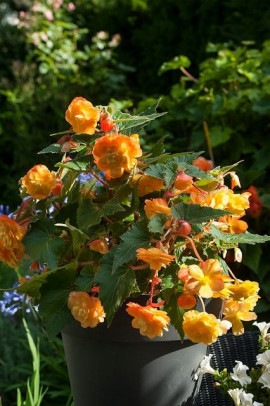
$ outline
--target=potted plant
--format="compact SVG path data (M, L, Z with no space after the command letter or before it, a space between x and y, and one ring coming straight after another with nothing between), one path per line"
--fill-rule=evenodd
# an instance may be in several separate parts
M62 331L73 392L76 406L93 405L142 405L146 404L165 405L192 404L195 387L191 376L205 353L206 347L231 328L235 335L244 332L242 320L253 320L257 318L253 310L259 297L257 282L239 280L226 263L226 254L232 252L236 261L241 261L240 243L251 244L268 241L269 237L250 234L246 222L241 219L249 205L249 193L233 190L241 184L233 169L237 164L221 168L200 157L201 153L165 153L162 138L150 149L142 150L138 133L143 127L163 114L156 112L158 102L136 117L104 106L96 106L82 97L76 97L68 107L65 117L71 126L69 130L53 135L57 140L39 153L60 157L52 172L43 164L34 165L20 181L23 202L12 217L0 216L0 259L13 268L25 269L25 263L30 265L30 275L19 279L20 285L17 290L28 295L39 308L39 313L49 334L54 335Z

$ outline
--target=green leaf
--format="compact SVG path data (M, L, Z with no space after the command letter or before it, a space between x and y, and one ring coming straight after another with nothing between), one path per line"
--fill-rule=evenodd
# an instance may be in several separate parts
M96 272L94 268L91 264L87 264L89 265L85 265L81 270L80 273L75 282L76 289L77 291L88 292L90 291L94 284L94 278Z
M134 271L125 267L118 268L116 272L112 275L112 269L114 258L116 252L116 248L112 248L110 252L103 257L101 261L101 267L99 271L96 276L95 283L99 284L100 286L99 296L105 311L108 327L109 327L113 319L115 313L118 308L131 293L133 291L136 284L136 280Z
M189 59L186 56L182 55L178 55L180 56L175 56L171 61L165 62L162 64L159 70L158 74L160 75L167 71L171 70L175 70L183 68L187 68L189 67L191 63Z
M90 155L84 155L77 157L74 159L65 163L59 163L54 166L59 167L61 167L69 169L80 172L84 171L88 171L91 166L93 163L93 157Z
M270 241L270 236L264 235L265 236L254 234L250 234L252 233L247 232L240 234L235 234L225 233L221 232L218 228L212 225L210 229L210 232L212 236L226 243L230 243L235 244L239 243L246 244L251 244L253 245L257 243L263 243L269 241Z
M77 218L78 226L84 231L85 231L91 226L99 224L101 220L101 212L98 206L93 203L91 199L87 198L83 198L81 201L77 211Z
M77 274L77 270L75 264L73 263L63 268L58 270L48 277L45 284L41 288L41 296L39 308L39 312L42 318L49 336L54 336L60 332L64 326L72 322L73 318L70 311L67 306L67 303L70 292L74 290L74 285Z
M214 148L228 141L231 137L231 135L233 131L231 128L227 127L223 127L215 126L210 129L210 134L211 144L213 148Z
M112 199L108 201L102 206L101 211L101 216L109 216L114 214L117 212L121 211L125 211L125 209L119 204L119 200L116 198L112 198Z
M176 177L179 170L183 170L186 174L194 177L208 179L216 181L216 178L209 174L192 165L191 165L184 161L181 161L181 156L171 159L166 161L166 164L162 163L155 164L150 166L145 170L145 174L161 179L164 179L167 188L173 183ZM186 155L184 159L189 159Z
M82 133L77 133L72 135L72 139L76 142L82 143L84 144L88 144L94 141L101 136L100 135L100 134L95 135L91 135Z
M175 327L179 334L181 338L182 341L184 337L184 333L182 325L183 321L183 317L185 312L185 310L178 305L177 300L177 296L173 293L170 297L169 301L165 301L164 308L170 318L171 322L171 324Z
M163 229L166 222L167 218L166 214L162 214L160 213L156 215L151 217L148 224L148 230L153 233L158 233L163 234L164 230Z
M260 245L257 244L251 247L241 246L241 250L243 251L243 264L244 264L254 272L258 274L261 256L262 256L262 249Z
M138 133L141 129L147 125L152 121L166 114L165 112L160 113L156 113L155 111L158 105L160 100L156 102L144 112L138 115L134 116L126 113L122 113L121 111L116 111L112 114L112 118L116 123L119 131L127 135L130 135L134 133Z
M212 207L204 207L197 204L189 204L182 203L172 206L171 213L174 218L182 219L187 221L191 223L199 223L206 222L212 219L217 219L225 215L229 214L231 213L226 211L210 208Z
M53 144L51 144L51 145L45 148L38 152L38 154L53 153L61 153L61 145L57 143Z
M150 236L147 227L147 220L145 219L141 221L134 224L130 230L123 234L121 238L122 242L117 248L113 262L112 273L114 274L120 266L133 260L136 259L136 249L141 248L147 248L150 244L149 240Z
M32 224L30 232L26 236L23 241L25 248L25 252L34 260L32 261L38 260L41 264L46 262L51 269L57 267L58 261L63 250L65 244L63 239L57 236L53 235L55 231L54 223L49 219L43 218L36 222Z
M45 283L48 276L55 273L55 270L47 272L46 272L40 275L36 275L35 277L28 280L21 285L20 285L15 289L20 293L26 294L33 298L38 299L40 298L40 290L43 284Z

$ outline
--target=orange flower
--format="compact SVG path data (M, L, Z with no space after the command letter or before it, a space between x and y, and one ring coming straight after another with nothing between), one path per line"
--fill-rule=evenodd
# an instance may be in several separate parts
M26 232L25 228L21 226L14 220L5 215L1 215L0 218L0 260L6 263L13 268L17 268L20 261L24 253L24 246L22 242L21 242Z
M207 160L207 159L201 156L200 156L193 161L193 165L206 172L209 170L213 169L213 162L211 160Z
M194 295L184 293L179 296L177 300L178 305L184 309L191 309L196 306L197 301Z
M216 209L227 210L233 213L234 215L239 217L244 215L246 210L249 206L249 199L250 193L246 192L241 194L235 194L232 190L225 186L221 187L223 188L217 189L212 191L207 194L201 193L202 194L195 193L191 193L191 199L193 203L200 204L202 206L206 206L211 207Z
M227 301L224 308L223 313L225 317L222 319L229 321L232 325L232 331L234 335L240 335L244 333L244 327L242 321L248 321L255 320L257 319L257 315L253 312L249 312L249 306L244 303L240 303L233 301Z
M49 169L45 165L39 164L31 168L27 173L21 180L22 185L26 188L28 194L35 198L40 200L45 199L50 195L57 183L56 177L54 173L49 171Z
M68 299L68 308L70 309L73 316L76 320L80 322L83 328L90 327L96 327L98 323L104 322L105 313L100 301L97 297L90 296L85 292L71 292Z
M147 175L140 175L138 174L133 177L131 184L135 184L138 180L139 178L138 189L138 193L140 197L151 193L155 191L159 191L165 188L164 181L161 179L157 178Z
M105 239L98 239L93 241L88 244L90 249L96 252L98 252L102 254L106 254L109 251L108 246L108 245Z
M258 282L257 282L246 280L246 281L238 283L233 284L228 287L229 291L230 291L230 295L227 302L228 303L232 301L245 304L248 310L253 310L256 305L257 302L260 297L258 294L259 289L259 285Z
M142 151L138 142L131 137L125 135L119 134L108 134L98 139L95 144L93 150L93 155L95 159L96 164L100 170L105 172L107 178L118 178L122 176L125 171L130 172L137 162L136 157L140 157L142 155Z
M166 200L161 198L157 198L149 200L147 199L146 198L144 209L148 218L150 218L158 213L164 213L169 215L171 213L171 209L168 206L168 204Z
M219 218L218 222L220 223L224 223L224 226L220 229L224 232L228 232L238 234L242 233L246 231L248 227L248 224L244 221L239 219L229 215Z
M187 281L184 288L193 293L197 293L204 298L209 298L213 297L214 292L222 290L224 287L224 280L221 266L218 260L213 259L209 259L204 262L203 269L197 265L191 265L188 267L188 271L191 278Z
M180 171L174 183L175 188L181 191L182 192L186 192L189 190L193 183L193 177L186 174L182 171Z
M237 216L241 216L245 215L245 210L249 208L250 205L249 200L250 193L246 192L245 192L241 194L234 194L232 190L229 190L229 201L226 209L233 213Z
M152 338L157 337L155 336L162 337L163 335L163 329L168 331L167 323L170 323L170 319L165 311L158 310L150 306L141 306L136 303L130 302L126 305L128 306L127 310L128 314L134 317L132 321L132 326L140 330L140 334L147 337Z
M162 266L163 267L166 267L170 262L174 260L175 256L167 254L161 250L157 248L150 248L148 249L140 248L136 250L137 254L137 258L149 264L151 269L156 270L160 270Z
M209 314L205 312L199 312L195 310L190 310L184 314L183 321L183 329L185 334L192 342L199 343L204 343L205 345L209 345L215 342L219 336L226 332L226 328L213 314Z
M83 133L91 135L95 133L96 126L100 116L99 110L93 106L91 102L87 101L84 97L77 97L72 100L66 111L65 118L68 123L72 125L74 132L79 133Z

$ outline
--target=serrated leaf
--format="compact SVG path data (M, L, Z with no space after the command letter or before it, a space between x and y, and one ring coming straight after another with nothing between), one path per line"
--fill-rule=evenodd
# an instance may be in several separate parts
M81 270L79 275L76 279L75 283L76 289L77 291L88 292L90 291L94 284L95 272L96 274L95 268L90 264L84 266Z
M61 145L57 143L53 143L55 144L52 144L38 152L38 154L53 153L61 153Z
M118 130L126 135L130 135L138 132L152 121L166 114L165 112L160 113L156 113L155 111L159 103L159 100L151 106L144 112L136 116L131 115L126 113L122 113L121 111L116 111L112 114L112 118L117 124Z
M191 176L203 179L208 179L216 181L216 178L192 165L188 164L187 162L181 161L181 156L171 159L166 161L166 163L159 163L154 165L150 165L145 171L145 174L161 179L165 180L166 187L169 187L174 181L176 177L179 170L183 170L186 174ZM187 156L184 157L187 159Z
M41 297L39 307L39 313L41 316L49 336L54 336L60 332L64 326L70 323L74 319L70 311L67 306L67 303L70 292L74 290L74 285L77 274L77 270L74 263L58 270L51 275L50 274L41 288Z
M22 284L17 287L16 290L20 293L26 294L33 298L38 299L40 298L40 290L41 286L45 283L48 276L56 272L55 271L54 269L53 271L49 271L44 273L40 275L36 275L35 277L28 280Z
M125 267L118 268L116 272L112 275L112 269L114 257L116 252L116 248L112 248L108 254L104 255L100 263L101 267L95 278L95 283L99 284L100 287L99 296L105 311L108 326L110 326L113 319L115 313L118 308L131 293L136 285L136 280L134 271Z
M167 215L163 214L160 213L156 215L151 217L148 224L148 230L153 233L158 233L163 234L164 230L163 229L167 219Z
M120 211L125 211L124 207L120 204L117 198L113 198L105 203L102 207L101 210L101 216L109 216L114 214Z
M220 263L224 274L229 275L229 272L227 264L223 258L219 257L218 258L218 259Z
M237 243L246 244L251 244L253 245L257 243L263 243L269 241L270 241L270 236L264 235L265 236L254 234L250 234L252 233L247 232L240 234L223 233L222 231L221 231L216 227L212 225L210 229L210 232L212 236L226 243L239 244Z
M171 207L171 213L172 217L185 220L191 223L199 223L206 222L212 219L216 219L231 213L226 211L215 209L208 207L201 206L197 204L190 204L180 203Z
M89 170L89 169L93 163L93 157L90 155L84 155L77 157L74 159L65 163L59 163L54 166L59 167L70 169L76 171L81 172Z
M130 230L123 234L121 238L122 242L118 247L115 254L113 261L112 273L114 274L120 266L133 260L136 259L136 249L141 248L147 248L150 243L149 239L150 237L149 232L147 228L147 221L145 219L141 221L134 224Z
M72 139L76 142L82 143L84 144L88 144L94 141L101 136L100 135L100 134L95 135L91 135L82 133L77 133L72 135Z
M85 231L91 226L99 224L101 220L101 212L98 206L93 203L91 199L87 198L83 198L81 201L77 211L77 219L78 225L81 229Z
M63 250L65 244L63 239L53 234L55 230L54 223L50 220L46 218L42 218L37 222L32 224L31 230L25 237L23 242L25 246L25 251L33 260L33 261L37 260L41 263L47 263L50 269L56 268L58 263L59 258Z
M185 312L185 310L178 305L177 300L177 296L173 293L170 297L169 301L165 301L164 308L170 318L171 322L171 324L175 327L179 334L181 338L182 341L184 337L184 333L182 325L183 321L183 317Z

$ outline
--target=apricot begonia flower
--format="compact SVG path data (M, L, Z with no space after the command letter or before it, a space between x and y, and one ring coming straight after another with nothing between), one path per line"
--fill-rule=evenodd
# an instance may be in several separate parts
M193 165L197 167L203 171L206 172L209 170L213 169L213 162L211 160L207 160L207 159L201 156L200 156L193 161Z
M184 309L191 309L196 306L197 301L194 295L184 293L179 296L177 300L178 305Z
M168 204L166 200L161 198L156 198L151 200L147 199L145 200L145 204L144 209L148 218L150 218L153 216L154 216L159 213L164 213L169 215L171 213L171 209L172 208L168 207Z
M204 343L205 345L209 345L215 342L220 335L226 333L226 326L219 321L213 314L209 314L205 312L199 312L195 310L190 310L184 314L183 319L183 329L185 334L192 342L199 343Z
M140 248L136 250L137 254L137 258L149 264L151 269L159 271L162 267L162 266L166 267L168 264L174 260L175 256L167 254L163 251L157 248L150 248L148 249Z
M240 194L235 194L232 190L225 186L224 186L219 189L213 190L207 194L203 193L191 193L191 199L193 203L200 204L202 206L206 206L211 207L216 209L227 210L233 213L235 216L240 217L244 215L246 210L249 206L249 198L250 194L247 192Z
M218 222L221 223L225 223L222 225L222 224L218 227L224 232L227 232L235 234L239 234L245 232L248 228L248 224L244 221L239 219L228 215L220 218L219 218Z
M56 175L52 171L51 173L45 165L39 164L31 168L27 173L21 180L22 185L26 188L28 194L37 199L43 200L47 198L51 193L57 183Z
M73 316L76 320L80 322L83 328L90 327L92 328L97 326L98 323L104 322L105 313L100 301L97 297L90 296L85 292L71 292L68 299L68 308L70 309Z
M191 278L187 281L184 288L194 293L197 293L204 298L212 298L215 291L221 291L224 287L224 280L221 266L218 260L213 259L209 259L204 262L203 269L197 265L191 265L188 267L188 271Z
M229 321L232 325L232 331L234 335L240 335L244 333L244 327L242 321L248 321L255 320L257 319L257 315L253 312L249 312L249 307L246 303L241 303L229 300L225 304L223 312L224 316L223 320L225 320Z
M164 189L165 188L164 181L161 179L157 178L147 175L140 175L138 174L133 177L131 184L132 182L133 186L138 180L138 193L140 197L151 193L155 191L159 191Z
M82 97L77 97L72 100L66 111L65 118L68 123L73 127L74 132L79 133L83 133L91 135L95 133L96 126L100 116L99 110L93 106L91 102Z
M22 242L21 242L26 232L25 228L21 226L14 220L5 215L1 215L0 218L0 260L6 263L13 268L17 268L20 261L24 253L24 246Z
M246 306L247 310L253 310L256 305L257 302L260 297L258 294L259 288L259 286L258 282L246 280L246 281L240 283L236 283L229 286L228 289L230 293L230 295L228 299L227 304L231 302L232 301L240 303L244 303Z
M182 192L187 192L192 185L193 183L193 177L188 175L183 172L179 171L182 172L178 174L174 183L175 188L181 191Z
M106 254L109 250L107 241L104 239L96 239L98 240L91 241L89 244L89 248L94 251L102 254Z
M130 172L137 162L136 158L142 156L142 151L138 142L131 137L125 135L119 134L118 135L113 133L104 136L98 139L95 144L93 150L93 155L97 166L101 171L105 171L105 174L108 179L113 178L118 178L122 176L125 171Z
M165 311L159 310L151 306L141 306L136 303L130 302L126 305L128 306L127 310L128 314L134 317L132 321L132 326L140 330L140 334L148 337L152 339L157 336L159 337L163 337L163 329L168 331L167 323L170 323L170 319Z

